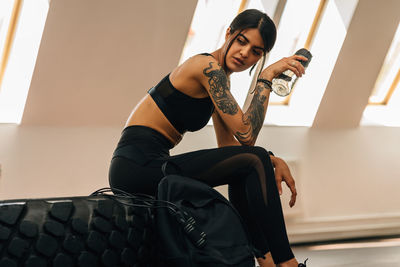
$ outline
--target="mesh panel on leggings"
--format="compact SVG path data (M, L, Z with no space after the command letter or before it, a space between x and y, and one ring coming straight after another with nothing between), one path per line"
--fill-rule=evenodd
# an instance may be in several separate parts
M243 154L238 154L217 163L213 167L198 175L197 178L203 181L212 186L216 186L224 184L229 184L234 183L239 180L243 179L243 177L248 175L249 170L253 170L256 172L260 182L264 201L265 204L267 204L267 198L266 187L265 174L262 162L256 155L249 153L241 153Z

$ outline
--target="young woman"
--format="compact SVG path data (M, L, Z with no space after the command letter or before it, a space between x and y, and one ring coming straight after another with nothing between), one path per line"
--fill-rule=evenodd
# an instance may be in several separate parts
M261 266L298 266L288 241L280 200L281 182L284 181L290 189L292 194L290 206L295 204L297 194L294 181L287 165L282 159L271 155L268 151L261 147L254 146L266 114L272 79L289 68L300 78L305 70L298 60L308 60L300 55L284 58L269 66L259 74L251 104L246 111L242 111L230 91L230 74L243 71L255 65L261 59L264 63L265 56L273 47L276 37L276 29L271 19L265 14L257 10L246 10L238 15L227 30L223 46L214 52L194 56L173 70L155 86L148 93L134 109L127 122L111 163L109 177L111 187L134 193L155 194L159 182L163 177L161 166L166 160L179 167L183 175L200 180L213 187L228 183L230 200L240 213L248 226L254 246L265 254L265 258L257 259ZM217 139L218 148L191 152L170 157L169 150L179 143L186 131L195 131L204 127L207 123L212 116Z

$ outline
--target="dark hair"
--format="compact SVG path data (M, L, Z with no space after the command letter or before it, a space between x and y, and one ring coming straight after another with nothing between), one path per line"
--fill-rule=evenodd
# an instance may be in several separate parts
M226 67L226 55L232 44L241 32L242 30L250 28L256 28L258 29L263 40L264 46L264 52L262 66L265 62L265 54L271 50L275 43L276 39L276 29L275 25L268 15L256 9L247 9L236 16L230 25L230 33L232 34L237 31L238 31L237 35L230 41L226 50L224 58L224 64ZM255 64L250 71L255 67Z
M250 28L257 28L259 31L264 43L264 52L269 52L275 44L276 38L276 29L275 25L272 20L268 16L268 15L258 10L254 9L249 9L242 12L236 16L230 25L230 32L231 34L239 30L239 31Z

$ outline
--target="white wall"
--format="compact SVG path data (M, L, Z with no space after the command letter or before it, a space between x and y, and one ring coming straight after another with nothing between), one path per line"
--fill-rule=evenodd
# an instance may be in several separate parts
M303 127L278 127L264 126L257 144L270 150L288 161L297 182L298 194L298 202L292 210L288 206L288 189L284 194L282 202L286 217L286 221L291 241L298 242L394 234L400 234L400 198L397 193L400 186L400 168L398 159L400 158L400 128L382 127L363 127L352 129L334 129L321 130ZM213 132L212 128L208 128L195 135L186 136L191 140L184 140L181 148L176 148L177 153L191 147L200 148L201 144L207 144ZM216 141L212 140L212 146Z
M121 129L102 127L91 128L79 127L49 127L0 125L0 160L2 167L2 176L0 180L0 199L7 199L87 195L102 187L108 186L107 172L112 153L117 141Z
M0 199L14 199L88 195L97 189L108 185L108 168L112 153L129 112L151 85L174 67L179 58L197 1L165 1L161 0L139 1L105 1L52 0L26 105L23 121L21 126L0 124L0 163L2 167L0 182ZM357 127L370 92L398 22L400 1L392 0L385 5L373 0L364 0L359 2L329 83L320 105L313 128L264 126L257 143L287 159L297 182L299 194L295 208L289 210L287 190L282 198L290 240L296 242L389 234L400 234L400 198L397 191L400 187L399 144L400 128L380 127ZM177 153L217 146L212 127L208 126L197 133L188 133L173 153ZM365 51L374 51L374 57L369 59L369 64L360 65L365 59ZM369 40L372 25L376 33L373 44ZM372 65L375 71L365 72ZM360 86L359 80L364 81L364 86Z
M303 127L281 127L265 126L260 135L258 144L270 150L289 161L296 180L299 193L297 206L292 209L288 208L287 195L283 196L283 202L290 239L294 242L400 233L400 198L397 191L400 187L399 144L400 128L376 127L365 127L349 130L319 130ZM2 166L2 176L0 180L0 199L11 199L87 195L97 189L108 185L108 167L113 150L118 140L121 131L120 127L57 127L0 125L0 162ZM197 133L188 133L183 140L172 152L174 154L204 148L215 147L215 139L212 126L208 126Z

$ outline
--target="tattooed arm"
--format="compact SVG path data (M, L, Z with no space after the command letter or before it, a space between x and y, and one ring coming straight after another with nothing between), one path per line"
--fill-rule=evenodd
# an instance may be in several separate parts
M260 83L257 84L255 94L251 103L247 111L243 112L230 92L230 86L229 81L224 71L216 61L210 60L207 67L203 68L203 75L202 84L208 91L215 105L217 114L223 122L240 144L249 146L254 145L259 132L261 129L265 117L270 91L264 84Z
M271 90L265 83L257 82L256 85L254 95L252 100L247 110L243 115L243 122L245 125L249 125L249 131L245 132L236 132L235 136L239 141L242 140L245 142L250 142L250 145L254 145L258 135L263 125L268 105Z
M225 72L215 59L209 59L209 56L202 64L200 78L200 82L208 92L215 106L216 111L233 136L243 145L251 146L255 144L258 134L262 127L267 109L270 92L270 88L265 84L260 82L256 84L255 92L252 100L247 110L243 112L230 92L230 86L228 78ZM304 57L295 55L290 57L284 58L272 64L262 71L259 77L270 81L275 77L286 70L290 69L300 78L304 72L304 67L296 60L308 60Z

